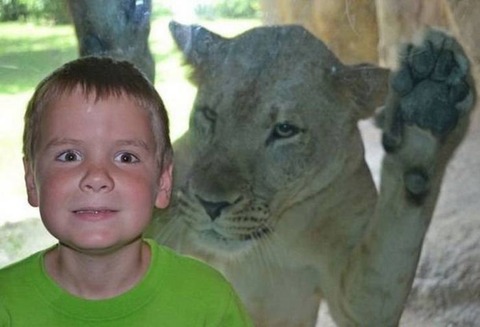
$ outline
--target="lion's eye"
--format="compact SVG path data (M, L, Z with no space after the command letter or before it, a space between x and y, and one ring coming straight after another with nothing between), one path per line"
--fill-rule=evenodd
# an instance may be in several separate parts
M279 123L274 126L273 134L272 136L277 139L282 138L288 138L293 136L299 133L300 129L294 125L291 124L286 122L282 122L284 123Z
M196 138L197 138L199 142L207 142L209 137L211 137L215 132L216 123L217 119L217 113L209 107L205 106L197 105L194 109L193 120L191 121L193 129L192 130L193 133L198 134Z
M201 107L200 110L205 118L209 121L211 122L215 122L217 118L217 114L215 111L208 107Z
M290 123L286 122L281 122L283 123L278 123L274 126L272 131L269 136L266 142L267 145L275 141L275 140L286 139L293 137L303 131L302 129Z

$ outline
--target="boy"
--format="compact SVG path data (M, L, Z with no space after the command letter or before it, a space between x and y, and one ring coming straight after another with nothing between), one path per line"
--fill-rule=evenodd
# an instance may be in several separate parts
M67 63L40 83L28 105L25 116L24 147L25 178L29 203L39 208L42 221L47 229L58 241L57 245L33 255L0 271L0 326L252 326L230 285L215 271L203 263L176 254L150 240L142 239L142 233L149 223L154 205L162 209L169 204L172 180L172 150L169 138L168 119L161 98L145 77L129 63L105 58L87 57Z

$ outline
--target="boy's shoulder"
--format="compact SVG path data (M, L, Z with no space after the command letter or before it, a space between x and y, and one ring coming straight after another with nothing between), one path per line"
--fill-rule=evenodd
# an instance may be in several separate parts
M155 241L149 240L151 243L151 247L157 247L159 259L156 264L160 265L161 274L164 279L178 281L182 282L177 286L191 290L196 288L199 289L205 289L211 292L231 292L231 288L230 284L220 272L206 263L195 258L181 254L165 246L157 244Z
M19 277L29 273L33 272L41 267L41 262L43 254L47 250L43 250L35 253L25 258L18 261L12 263L4 267L0 268L0 282L5 279L12 278L18 279Z
M42 259L45 251L39 251L19 261L6 266L0 269L0 298L8 298L20 294L31 291L38 283L42 275Z
M153 240L147 239L146 241L150 244L151 248L155 247L159 258L162 262L162 264L168 263L170 268L177 270L177 269L181 269L180 274L200 274L214 278L219 278L223 279L223 275L218 271L214 268L206 263L198 259L178 252L164 245L160 244Z

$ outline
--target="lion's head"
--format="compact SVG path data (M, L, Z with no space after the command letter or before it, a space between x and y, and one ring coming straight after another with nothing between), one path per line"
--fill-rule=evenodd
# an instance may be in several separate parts
M191 115L189 131L176 143L175 191L169 225L160 227L162 243L171 243L178 240L178 230L196 248L208 254L228 254L245 252L266 238L285 238L284 234L305 228L318 212L317 205L307 204L320 193L334 192L323 198L340 197L343 192L332 185L334 181L355 173L358 166L364 164L362 143L356 124L359 119L369 116L380 103L386 92L386 71L368 65L344 66L325 45L300 26L264 27L256 28L232 39L224 38L199 26L189 26L171 23L171 33L192 69L191 80L199 87ZM325 208L334 202L320 204Z

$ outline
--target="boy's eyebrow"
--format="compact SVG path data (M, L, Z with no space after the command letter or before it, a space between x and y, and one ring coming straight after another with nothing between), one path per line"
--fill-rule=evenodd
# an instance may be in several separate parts
M151 147L144 141L139 139L128 139L124 140L120 140L115 143L119 146L132 146L139 147L143 148L147 150L150 150Z
M81 144L85 143L80 140L68 138L55 138L53 139L47 143L46 148L48 148L56 146L72 145L76 146L83 145Z
M51 140L51 141L47 143L46 148L48 148L56 146L66 146L64 145L80 146L84 144L84 142L80 140L68 138L55 138ZM150 151L151 147L145 141L138 139L126 139L124 140L119 140L114 143L118 146L131 146L143 148Z

